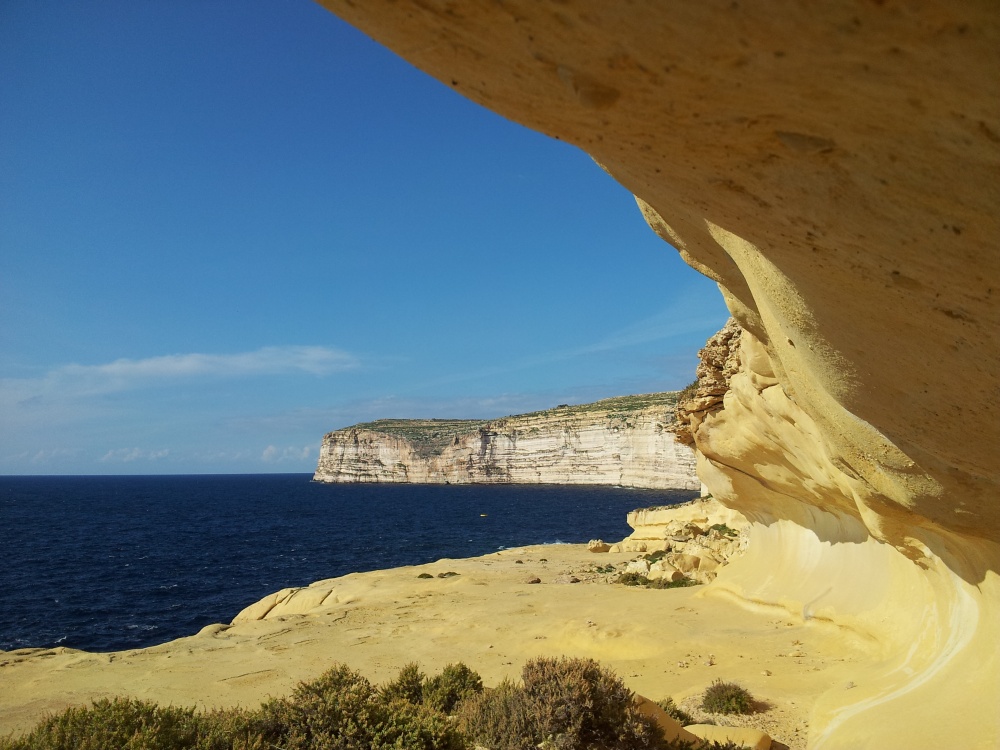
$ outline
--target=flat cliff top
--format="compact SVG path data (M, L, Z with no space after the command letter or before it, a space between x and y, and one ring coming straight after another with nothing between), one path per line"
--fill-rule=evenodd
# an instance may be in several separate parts
M417 445L422 444L430 445L440 442L442 447L457 434L467 434L485 428L490 429L504 426L514 428L521 422L551 421L556 422L606 415L611 418L624 418L636 412L655 407L666 407L672 410L677 403L678 391L614 397L586 404L572 405L564 404L550 409L487 420L463 419L384 419L361 423L335 431L331 434L361 430L402 437Z

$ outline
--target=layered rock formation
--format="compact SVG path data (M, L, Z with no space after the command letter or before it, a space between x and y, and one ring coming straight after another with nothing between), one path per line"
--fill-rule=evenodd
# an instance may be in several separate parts
M699 489L693 450L678 441L672 430L677 396L674 392L608 399L591 404L559 407L550 410L489 421L455 420L381 420L332 432L324 436L314 480L324 482L504 483L541 483L608 485L648 488Z
M696 381L680 394L673 427L682 443L693 445L698 428L705 417L722 409L725 395L729 390L731 377L739 370L739 342L742 331L734 319L730 318L722 329L707 341L705 347L698 352L699 363L696 369Z
M995 3L977 0L813 4L786 0L761 5L724 1L657 5L584 0L461 4L444 0L323 0L323 4L453 88L512 119L582 147L636 195L647 222L695 268L716 280L740 328L739 365L720 409L694 425L701 478L718 499L742 511L753 523L751 546L710 588L751 604L797 613L804 626L838 628L879 645L881 656L851 691L832 689L811 718L811 747L996 747L1000 742L1000 582L1000 428L1000 303L1000 221L1000 14Z
M621 542L610 546L606 551L647 553L632 563L629 569L642 574L653 580L660 578L676 579L683 574L702 583L714 581L720 568L729 564L730 560L745 553L748 543L749 523L743 515L723 505L710 496L679 505L644 508L629 512L627 522L633 529L632 534ZM650 555L658 552L663 554L656 560L650 560Z

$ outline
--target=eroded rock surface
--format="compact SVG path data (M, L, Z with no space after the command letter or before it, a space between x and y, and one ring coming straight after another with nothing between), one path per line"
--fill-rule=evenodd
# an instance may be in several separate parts
M699 363L696 369L696 380L689 389L685 389L677 406L674 427L679 439L686 444L693 445L698 428L705 417L723 408L723 398L728 391L731 378L739 369L740 337L743 329L731 318L722 329L708 340L704 348L699 351Z
M998 290L1000 221L1000 11L994 1L810 3L788 0L765 4L709 2L650 5L593 0L459 4L442 0L323 0L323 4L456 90L512 119L582 147L635 195L649 224L695 268L716 280L740 329L740 365L721 408L695 425L701 477L715 496L753 521L752 544L710 588L747 602L797 612L805 626L831 625L880 645L882 656L866 680L849 691L832 689L811 718L810 747L997 746L1000 742L1000 655L1000 545L1000 363Z
M676 393L664 393L614 398L590 404L558 407L550 410L489 421L453 420L383 420L332 432L324 437L314 479L323 482L390 482L480 484L513 483L611 485L644 488L697 490L701 486L695 471L696 460L692 448L679 442L673 430Z
M688 576L701 583L711 582L716 578L720 569L745 552L749 541L750 523L741 513L723 505L713 498L707 497L677 505L637 509L628 514L627 521L634 531L627 538L609 548L610 553L645 553L633 562L638 566L630 572L637 572L651 579L664 578L676 580L676 573Z

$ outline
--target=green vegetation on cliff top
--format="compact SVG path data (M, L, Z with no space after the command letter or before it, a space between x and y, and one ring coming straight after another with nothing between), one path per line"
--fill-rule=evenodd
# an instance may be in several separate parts
M482 430L503 429L518 429L523 422L525 428L530 429L530 423L539 419L549 419L558 422L564 419L575 420L581 417L600 414L607 420L610 426L629 427L634 426L629 417L635 412L652 407L667 407L672 411L677 402L677 392L658 393L620 396L580 405L561 405L550 409L518 415L513 415L492 420L418 419L384 419L358 424L335 431L339 433L356 430L362 430L407 439L420 454L438 454L454 440Z

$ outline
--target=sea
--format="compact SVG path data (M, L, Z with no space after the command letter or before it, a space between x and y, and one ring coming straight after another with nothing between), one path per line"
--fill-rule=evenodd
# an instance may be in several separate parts
M619 541L631 532L624 518L631 509L682 502L697 496L695 492L556 485L461 485L325 484L313 482L309 474L260 475L0 477L0 650L59 646L101 652L147 647L192 634L211 623L230 622L242 609L273 592L351 573L491 553L505 548L544 543L583 543L595 538Z

